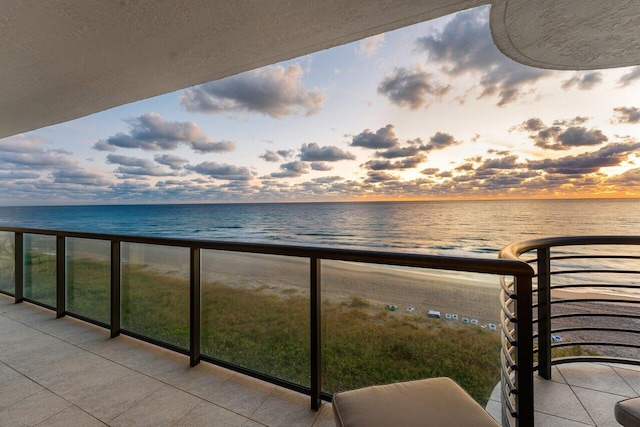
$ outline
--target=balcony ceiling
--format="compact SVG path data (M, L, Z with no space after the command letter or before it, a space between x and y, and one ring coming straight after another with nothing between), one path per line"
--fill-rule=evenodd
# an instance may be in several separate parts
M324 1L278 0L263 1L193 0L60 0L56 1L26 0L1 0L0 5L0 138L80 117L110 108L335 46L489 2L485 0L332 0ZM598 0L494 0L491 12L491 28L497 46L508 56L527 65L556 69L596 69L640 64L640 1L619 0L614 3Z

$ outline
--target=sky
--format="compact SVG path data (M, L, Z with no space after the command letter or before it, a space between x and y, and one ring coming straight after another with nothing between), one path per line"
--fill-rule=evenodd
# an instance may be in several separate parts
M0 139L0 204L4 206L93 204L346 201L608 197L640 197L640 66L582 72L541 70L518 64L500 53L491 40L487 6L461 12L316 53L15 136Z

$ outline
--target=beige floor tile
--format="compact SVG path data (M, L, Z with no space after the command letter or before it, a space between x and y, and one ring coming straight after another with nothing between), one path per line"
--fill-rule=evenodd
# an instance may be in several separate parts
M535 410L546 414L558 416L578 422L586 423L590 423L591 419L588 414L582 406L570 387L568 385L550 381L536 379L534 382L534 406Z
M170 386L163 386L139 402L134 406L111 421L109 425L114 427L121 426L151 426L155 427L164 426L172 426L181 419L200 403L202 400L189 394Z
M486 406L485 409L491 416L499 422L501 422L502 416L502 406L500 401L493 400L489 400L489 401Z
M239 414L249 417L259 408L273 390L275 386L250 378L242 376L238 374L234 374L206 400L219 405Z
M33 327L38 330L55 336L60 339L71 344L84 348L95 343L104 341L110 339L110 331L106 329L69 317L65 317L60 319L50 319L34 324Z
M612 365L614 370L634 391L638 396L640 393L640 370L632 369L635 368L631 365Z
M304 426L311 426L319 414L310 408L310 398L278 387L269 396L253 414L251 419L273 427L285 427L293 425L301 427Z
M594 423L582 423L551 415L546 414L536 413L535 416L535 427L577 427L594 426Z
M70 402L102 421L107 423L126 411L161 387L163 383L132 371L127 371L127 375L122 375L114 378L109 376L97 375L93 376L88 375L81 381L70 381L66 380L51 387L52 390Z
M335 427L334 417L331 403L324 403L320 410L318 415L314 423L313 422L313 427Z
M215 425L217 427L240 427L244 425L248 419L240 415L208 402L201 402L174 425L177 427L193 426L194 427Z
M166 380L167 383L184 391L205 399L209 397L231 377L232 373L226 369L203 362L193 367L183 364L179 370L175 372L174 376Z
M614 414L614 407L616 402L626 398L616 395L575 387L573 389L576 395L595 423L599 427L619 427L619 424L616 422Z
M105 358L124 365L134 370L154 377L162 380L166 380L176 375L183 370L184 366L189 366L189 360L187 356L181 355L174 352L133 339L133 338L122 335L108 341L101 342L86 349Z
M54 415L70 406L70 403L50 392L46 390L42 390L7 407L0 409L0 425L16 427L21 426L33 426Z
M50 387L63 381L74 383L79 380L84 380L88 375L93 377L100 376L104 377L110 374L113 375L113 370L109 370L108 362L99 357L83 351L77 351L69 355L46 363L30 365L22 369L23 372L35 381L46 387ZM125 368L115 365L114 368L120 371L122 376L125 372Z
M243 426L244 427L264 427L265 425L252 420L247 420Z
M11 405L21 400L44 390L44 388L27 378L19 374L6 381L3 381L0 385L0 409Z
M632 397L637 393L609 366L595 364L579 363L563 364L558 367L562 375L569 385L626 396Z
M75 406L69 406L69 407L50 417L38 424L41 427L94 427L107 426L105 424Z

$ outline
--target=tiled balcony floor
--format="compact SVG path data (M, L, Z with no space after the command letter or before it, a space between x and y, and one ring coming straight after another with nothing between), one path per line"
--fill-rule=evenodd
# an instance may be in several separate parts
M615 402L640 395L640 368L632 365L589 363L572 363L552 367L552 380L541 379L536 373L534 378L535 414L535 425L542 427L573 427L596 426L600 427L619 426L614 417ZM500 404L499 390L497 386L486 408L496 419L500 420Z
M0 426L139 426L308 426L321 427L334 425L331 404L326 404L317 412L311 410L309 397L205 363L190 369L188 357L123 336L111 340L107 330L70 318L56 319L52 312L27 303L15 305L12 298L0 294Z
M0 426L40 425L45 426L130 426L134 425L165 426L209 425L222 426L334 426L331 405L326 403L317 413L309 409L309 397L275 386L205 363L190 369L187 357L123 336L111 340L106 330L71 318L55 319L53 313L27 303L15 305L12 298L0 294ZM551 382L536 378L536 426L617 426L613 414L615 401L640 394L640 369L626 365L588 364L570 364L555 367ZM500 404L496 390L486 408L499 419Z

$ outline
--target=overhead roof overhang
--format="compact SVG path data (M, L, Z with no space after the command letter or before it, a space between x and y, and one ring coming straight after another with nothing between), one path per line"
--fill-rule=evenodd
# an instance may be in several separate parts
M60 0L53 2L34 0L5 0L0 3L0 138L80 117L110 108L364 38L376 34L484 4L488 0L344 0L324 1L278 0L263 1L193 0ZM494 0L491 13L491 27L497 46L514 60L537 67L563 69L593 69L640 64L640 1L619 0L614 3L597 0Z

